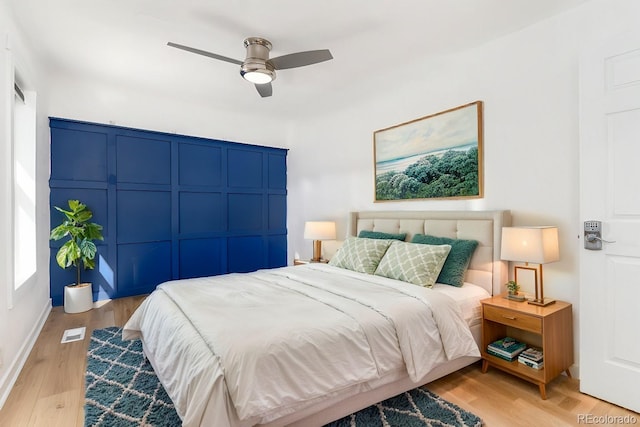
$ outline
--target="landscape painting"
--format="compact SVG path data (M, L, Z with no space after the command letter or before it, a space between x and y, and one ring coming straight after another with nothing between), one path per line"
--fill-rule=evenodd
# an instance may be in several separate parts
M475 102L374 132L375 194L375 201L383 201L413 199L478 198L483 197L482 162L482 101Z

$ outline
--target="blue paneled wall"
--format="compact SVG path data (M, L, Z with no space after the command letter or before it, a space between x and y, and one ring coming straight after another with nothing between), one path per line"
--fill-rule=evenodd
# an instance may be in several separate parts
M163 281L284 266L287 261L286 197L286 150L281 149L61 119L51 117L51 175L50 180L51 226L57 226L64 218L52 206L66 207L68 199L77 199L86 204L94 213L93 221L102 224L105 240L98 245L99 258L95 270L82 271L82 280L93 283L94 300L149 293ZM55 263L55 254L62 241L50 243L51 296L55 306L63 303L64 286L75 281L74 269L63 270Z

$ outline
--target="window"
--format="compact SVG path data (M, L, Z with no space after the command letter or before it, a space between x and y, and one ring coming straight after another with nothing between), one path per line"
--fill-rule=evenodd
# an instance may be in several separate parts
M36 128L36 93L29 91L23 91L16 82L14 86L14 92L12 138L13 166L13 204L14 290L18 290L22 286L30 281L36 272Z

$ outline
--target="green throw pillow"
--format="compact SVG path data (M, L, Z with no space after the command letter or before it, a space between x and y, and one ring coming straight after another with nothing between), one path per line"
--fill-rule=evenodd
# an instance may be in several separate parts
M353 237L348 237L341 247L329 261L329 265L364 273L373 274L386 251L391 243L391 240L372 239Z
M393 241L377 267L375 274L381 276L403 281L430 288L434 285L447 256L451 248L449 245L423 245L397 241Z
M379 239L387 239L404 241L406 238L406 233L397 233L399 234L381 232L365 230L361 230L358 237L362 238Z
M478 244L476 240L466 240L432 236L428 235L416 234L411 241L415 243L433 245L439 245L446 244L451 246L451 250L439 275L437 282L454 286L459 287L463 285L466 272L474 252Z

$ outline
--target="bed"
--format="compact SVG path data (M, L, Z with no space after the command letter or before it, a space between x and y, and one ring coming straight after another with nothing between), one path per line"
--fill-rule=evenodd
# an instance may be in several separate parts
M480 324L480 300L501 291L507 280L507 268L499 256L501 227L510 225L510 211L370 211L350 213L347 240L331 264L311 264L247 273L174 281L162 284L144 301L124 327L123 339L141 338L146 355L172 400L185 426L320 426L375 403L439 378L479 360ZM404 251L409 249L429 256L429 264L442 266L454 244L420 245L405 243L424 236L477 242L460 287L436 283L430 288L408 283L415 276L401 276L414 267L398 268L407 258ZM352 245L365 244L383 253L373 275L340 265ZM404 241L356 238L365 232L403 235ZM383 263L391 273L384 275Z

